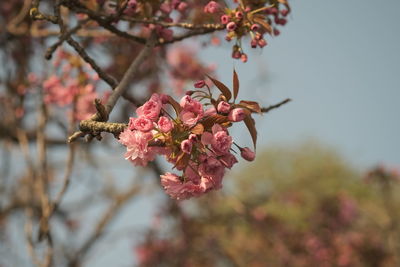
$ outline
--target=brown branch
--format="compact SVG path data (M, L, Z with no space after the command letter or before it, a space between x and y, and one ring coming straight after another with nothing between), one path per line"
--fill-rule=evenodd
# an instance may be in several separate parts
M136 74L138 70L140 65L145 61L152 51L155 45L156 41L156 37L155 33L152 33L145 46L139 54L133 61L124 75L122 79L110 96L105 106L105 111L100 110L102 104L98 104L96 107L98 112L94 115L88 120L82 121L80 124L80 132L76 132L68 138L68 142L72 142L79 137L83 136L87 133L92 133L86 131L85 125L89 122L94 121L107 121L110 114L119 98L123 95L129 86L129 84L132 79Z
M274 109L278 108L283 105L291 101L292 101L292 100L288 98L289 99L286 99L274 105L268 106L270 107L262 108L261 107L261 112L264 113L266 113Z

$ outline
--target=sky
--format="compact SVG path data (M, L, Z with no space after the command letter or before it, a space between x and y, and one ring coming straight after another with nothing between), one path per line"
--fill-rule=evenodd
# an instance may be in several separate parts
M392 165L400 165L400 38L399 25L400 0L384 0L385 3L368 0L340 0L336 1L318 0L291 0L292 13L289 18L289 23L281 29L281 35L268 40L270 44L262 50L251 53L248 48L249 59L248 63L233 62L229 57L229 46L207 52L216 60L221 80L231 82L232 68L235 67L241 79L243 97L259 101L265 105L274 104L285 98L292 98L291 103L258 119L260 145L289 144L312 138L331 146L355 165L364 168L381 163Z

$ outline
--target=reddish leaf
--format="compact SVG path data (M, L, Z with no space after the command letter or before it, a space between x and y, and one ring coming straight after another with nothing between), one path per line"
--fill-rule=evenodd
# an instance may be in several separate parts
M235 101L237 97L239 92L239 81L238 76L235 70L234 69L233 76L233 89L234 99Z
M245 124L249 131L253 141L254 149L256 149L257 135L257 131L255 126L255 122L251 115L248 115L244 120Z
M188 163L190 159L190 155L186 153L182 152L177 156L177 158L176 163L174 167L175 167L179 170L183 169Z
M191 129L191 131L193 134L200 135L204 132L204 126L200 123L199 123Z
M176 101L170 96L168 96L168 103L170 103L174 109L177 115L179 115L181 110L181 108L180 104Z
M257 102L253 101L247 101L241 100L243 101L240 101L239 105L248 109L253 112L260 113L261 113L261 108Z
M222 93L225 96L228 101L231 99L232 95L231 91L229 89L226 85L219 81L207 75L207 76L215 85Z
M202 123L205 129L209 129L210 128L215 124L221 124L229 121L227 116L224 116L219 114L215 114L215 115L210 116L206 118L202 121Z

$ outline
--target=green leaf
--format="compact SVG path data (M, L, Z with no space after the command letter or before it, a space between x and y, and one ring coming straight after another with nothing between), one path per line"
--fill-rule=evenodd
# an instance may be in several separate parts
M237 97L239 92L239 81L238 76L235 70L234 69L233 76L233 89L234 99L235 101Z
M215 85L222 93L225 96L228 101L231 99L232 95L231 91L229 89L226 85L219 81L207 75L207 76Z
M256 149L257 135L257 131L255 126L255 122L253 118L252 118L250 114L249 115L248 114L244 120L245 124L249 131L252 138L253 143L254 147L254 149Z

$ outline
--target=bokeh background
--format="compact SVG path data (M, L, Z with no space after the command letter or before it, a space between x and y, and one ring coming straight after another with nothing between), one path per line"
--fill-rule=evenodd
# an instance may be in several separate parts
M230 44L223 43L220 47L199 48L201 60L216 64L219 80L230 82L234 67L241 78L241 98L258 100L264 107L291 97L292 102L256 119L259 136L256 162L242 162L224 179L224 190L178 204L168 203L153 174L133 167L122 159L123 148L116 144L106 149L94 148L95 154L108 164L94 164L88 167L80 163L73 174L82 180L72 180L71 189L66 196L66 205L74 211L71 223L78 225L75 234L83 236L92 229L106 203L97 203L88 214L73 204L95 189L92 185L98 173L117 177L116 188L124 188L133 179L145 179L146 189L126 206L110 225L99 244L92 249L84 262L85 266L245 266L398 266L400 251L398 180L400 176L400 69L399 0L387 0L383 3L370 0L325 1L317 0L293 0L288 24L282 29L280 37L270 38L268 46L262 51L247 51L250 61L246 64L230 59ZM8 223L7 233L11 233L13 242L0 247L0 266L31 266L29 256L25 252L21 215ZM231 132L243 143L252 144L244 128L239 127ZM59 238L68 240L68 233L59 228ZM21 163L15 159L10 166L16 170ZM54 158L62 159L62 151L54 151Z

